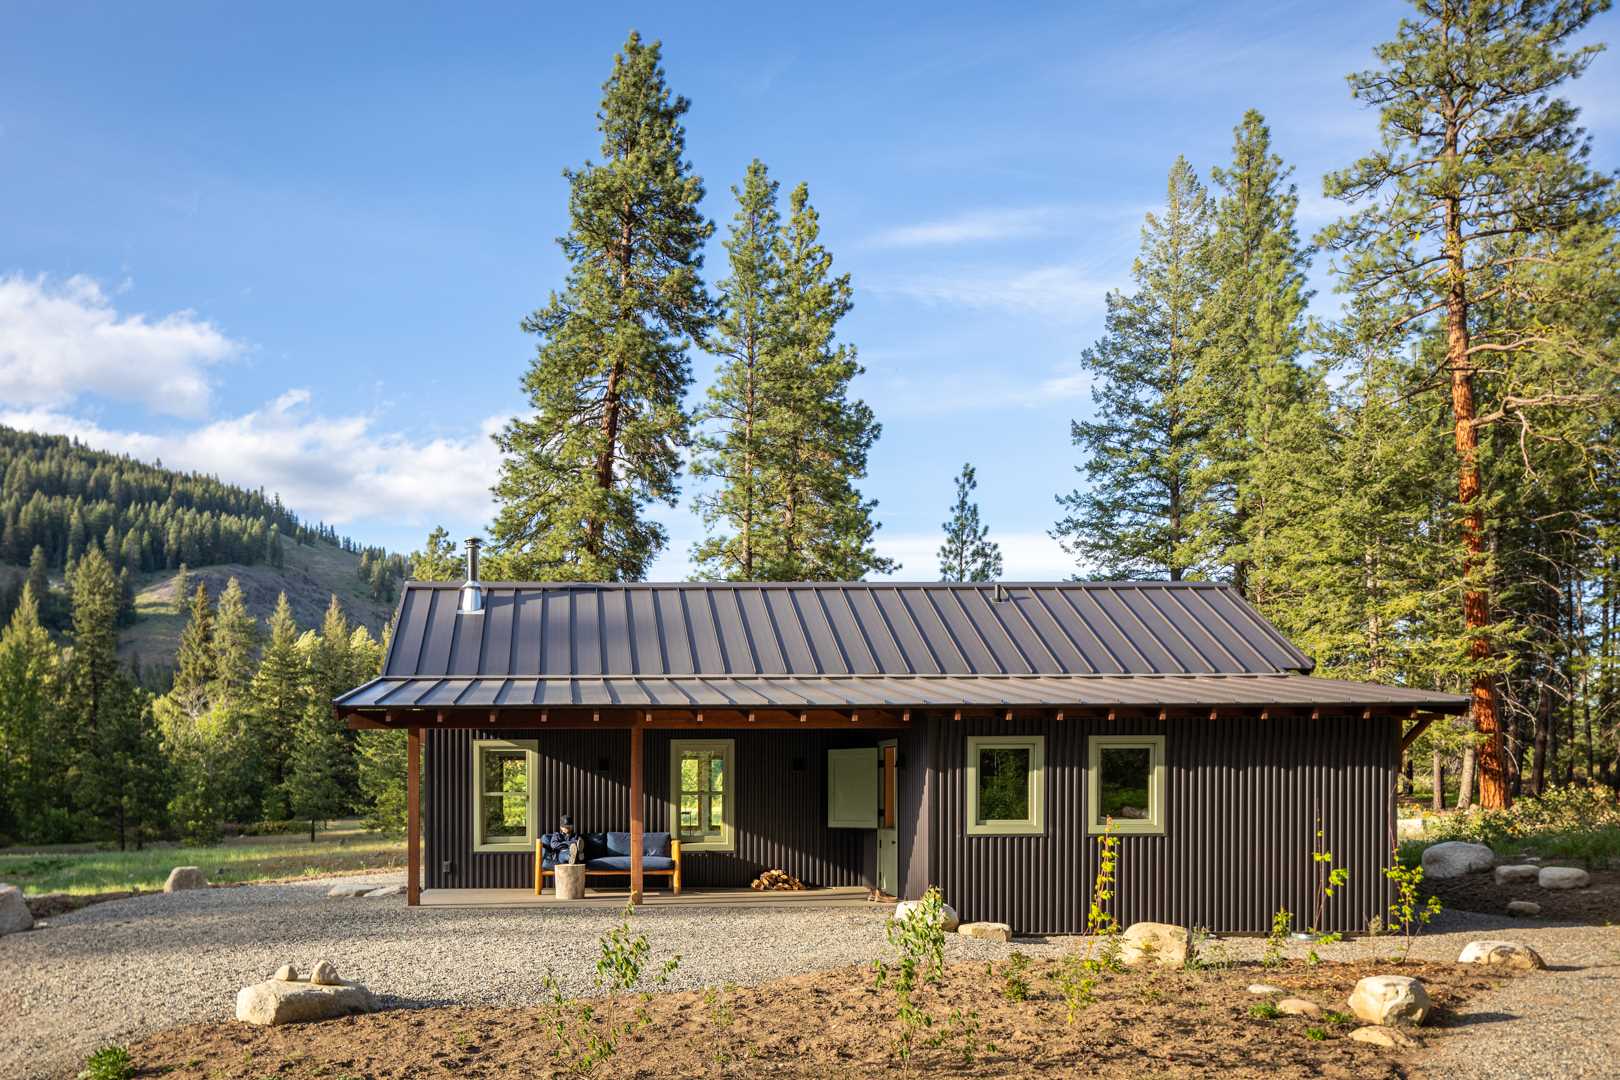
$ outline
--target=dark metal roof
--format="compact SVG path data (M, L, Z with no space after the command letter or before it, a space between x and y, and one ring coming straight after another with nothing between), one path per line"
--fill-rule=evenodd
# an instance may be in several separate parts
M890 583L485 584L483 612L466 616L457 612L459 583L409 583L405 589L383 676L336 699L346 708L475 706L804 707L907 705L1145 705L1398 704L1457 711L1465 699L1431 692L1306 678L1313 663L1228 586L1211 583L1129 582L983 585Z

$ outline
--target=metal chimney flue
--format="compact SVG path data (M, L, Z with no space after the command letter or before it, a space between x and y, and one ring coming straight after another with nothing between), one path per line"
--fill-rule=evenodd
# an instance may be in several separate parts
M458 610L460 614L477 614L483 612L482 593L478 578L480 538L472 537L466 540L466 579L460 591L460 604Z

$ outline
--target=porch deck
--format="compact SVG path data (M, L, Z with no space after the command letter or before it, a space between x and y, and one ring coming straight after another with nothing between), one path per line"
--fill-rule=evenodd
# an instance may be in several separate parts
M755 891L750 889L687 887L677 896L666 890L646 890L641 907L716 906L809 906L819 908L855 907L881 909L884 905L868 901L868 891L862 887L820 888L801 891ZM622 908L629 898L627 889L588 889L582 900L559 900L551 890L537 897L531 889L469 888L465 889L426 889L420 893L420 907L515 907L536 908L559 907Z

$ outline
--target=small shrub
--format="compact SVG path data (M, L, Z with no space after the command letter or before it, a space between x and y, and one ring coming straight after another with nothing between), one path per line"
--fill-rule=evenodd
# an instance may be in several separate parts
M1030 986L1026 973L1030 965L1030 958L1020 951L1014 950L1007 961L1002 974L1003 982L1001 993L1005 1000L1015 1003L1027 1000L1029 994Z
M915 1039L919 1033L933 1025L933 1019L916 1001L916 993L921 985L939 985L944 964L943 900L938 888L930 887L906 919L888 919L886 930L888 942L897 954L893 961L873 960L874 988L881 992L886 989L893 992L900 1030L894 1050L904 1066L908 1066Z
M1187 955L1184 967L1189 970L1224 969L1231 967L1234 962L1226 942L1214 936L1207 927L1195 926L1189 930Z
M935 1035L929 1041L929 1045L934 1048L953 1046L965 1065L973 1065L981 1049L994 1054L996 1048L994 1043L981 1044L979 1017L976 1010L954 1009Z
M1358 1018L1351 1014L1331 1010L1323 1011L1322 1020L1328 1024L1338 1026L1351 1025L1359 1023Z
M126 1047L119 1045L109 1045L101 1048L90 1055L83 1070L78 1075L78 1080L127 1080L135 1075L133 1061Z
M1112 818L1107 818L1099 842L1099 863L1087 916L1084 953L1077 949L1067 952L1059 963L1058 986L1065 1005L1067 1022L1072 1025L1082 1009L1094 1001L1096 987L1104 974L1119 970L1122 965L1118 922L1108 910L1108 905L1114 896L1114 886L1118 857L1118 841Z
M1248 1014L1255 1019L1272 1020L1279 1018L1284 1014L1272 1000L1266 1000L1248 1006Z
M1518 798L1510 809L1483 809L1428 819L1423 839L1402 843L1399 860L1408 867L1420 865L1422 851L1431 844L1449 840L1462 840L1484 844L1503 853L1527 851L1544 857L1585 861L1591 863L1620 857L1620 797L1604 785L1590 784L1553 788L1543 795Z
M1443 908L1437 896L1423 897L1421 887L1425 871L1420 864L1412 867L1404 866L1398 858L1393 865L1383 871L1396 888L1396 897L1389 909L1392 926L1404 936L1405 945L1400 959L1403 963L1408 958L1415 937Z
M1314 1041L1322 1041L1326 1040L1328 1036L1328 1032L1322 1027L1313 1026L1306 1028L1305 1033L1306 1037Z
M1262 963L1268 967L1277 967L1283 963L1286 947L1292 924L1292 914L1285 908L1274 913L1262 957Z

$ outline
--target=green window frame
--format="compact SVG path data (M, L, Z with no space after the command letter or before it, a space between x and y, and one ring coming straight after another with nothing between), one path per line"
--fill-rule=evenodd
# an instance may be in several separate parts
M1044 736L969 736L966 741L967 807L967 833L971 836L1008 835L1031 835L1044 833L1045 787ZM1017 772L1020 761L1024 764L1025 785L1017 784Z
M680 842L684 851L735 852L735 739L676 739L670 743L670 811L671 831Z
M535 784L538 741L475 739L471 742L473 847L474 852L532 852L538 833L537 793Z
M1164 735L1110 735L1092 737L1088 740L1087 789L1087 832L1092 835L1101 834L1105 827L1105 811L1103 795L1103 754L1112 750L1147 750L1149 765L1145 792L1146 798L1145 816L1139 818L1115 816L1113 823L1115 833L1125 835L1160 835L1166 832L1166 784L1165 739Z

